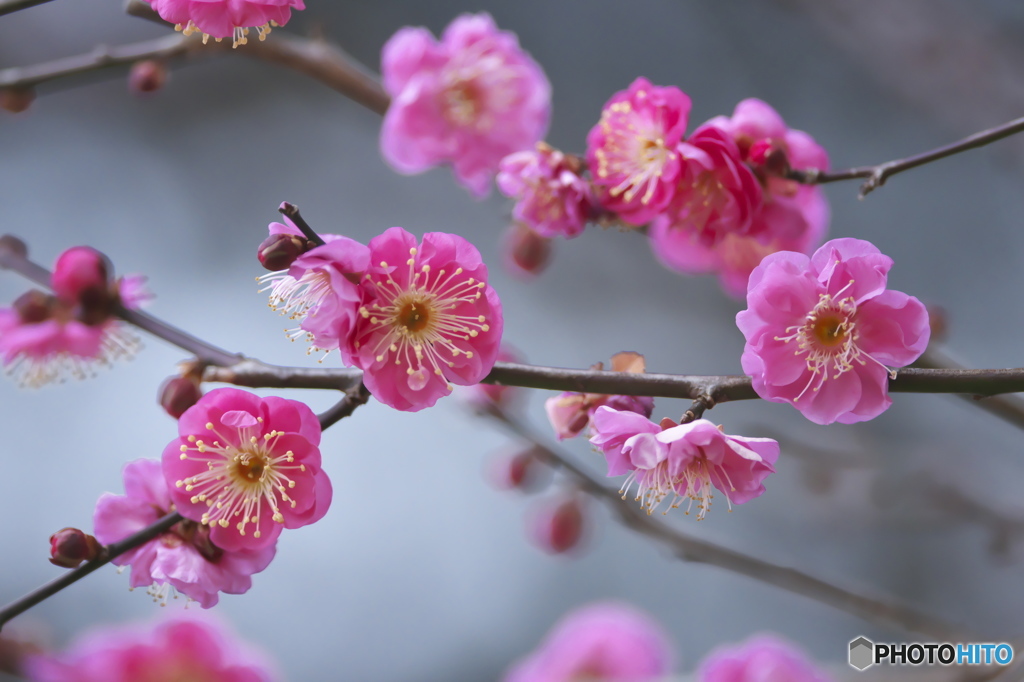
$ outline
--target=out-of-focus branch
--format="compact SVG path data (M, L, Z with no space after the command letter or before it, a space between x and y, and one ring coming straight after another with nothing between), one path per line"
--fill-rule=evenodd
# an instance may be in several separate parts
M8 14L49 2L52 0L0 0L0 16Z
M1024 428L1024 401L1019 397L1010 395L980 394L971 394L967 392L959 396L971 404L991 413L1020 428ZM926 369L945 369L961 371L965 371L964 366L938 348L930 348L914 363L915 367Z
M867 178L861 186L859 195L862 199L870 192L884 184L889 177L898 173L975 148L983 146L1018 133L1024 131L1024 116L993 128L976 133L957 142L929 151L902 159L895 160L872 166L862 166L834 172L824 172L814 169L804 171L792 170L787 174L789 178L805 184L821 184L860 178Z
M941 641L956 641L950 638L965 636L963 630L929 615L906 606L854 593L793 568L777 565L688 535L656 520L636 505L623 502L620 492L608 487L569 458L548 446L521 422L497 408L484 412L497 420L515 435L533 444L535 455L570 476L579 489L604 502L623 524L667 547L679 558L685 561L712 565L818 601L876 624L923 634Z

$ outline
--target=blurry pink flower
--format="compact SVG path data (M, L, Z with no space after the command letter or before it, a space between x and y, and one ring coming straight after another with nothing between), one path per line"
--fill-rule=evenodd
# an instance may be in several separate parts
M677 508L683 498L689 498L688 513L693 502L697 502L697 519L702 519L710 509L713 486L725 495L729 504L742 504L764 493L763 481L774 469L780 446L772 439L729 436L708 420L701 419L685 424L662 427L635 413L600 407L594 415L592 443L602 449L607 459L609 476L629 475L622 488L625 494L634 482L638 488L636 498L650 514L668 498L670 508Z
M25 662L25 673L29 679L39 682L271 682L278 678L260 655L251 650L208 616L201 618L196 614L178 614L161 622L153 628L140 628L137 624L126 628L98 630L77 640L71 649L59 655L40 655L28 657Z
M220 592L241 594L251 589L251 575L266 569L275 554L275 542L261 549L226 551L212 542L209 528L191 520L184 520L145 544L113 559L112 563L118 566L131 566L130 583L131 588L146 587L155 600L165 601L176 591L197 602L204 608L210 608L218 602ZM126 495L104 493L98 500L94 514L94 526L97 539L104 545L118 542L154 523L174 508L159 460L140 459L126 464L123 474Z
M527 516L527 534L532 543L547 554L563 554L577 548L585 534L588 524L583 500L577 494L562 494L552 499L542 500L531 509Z
M364 302L357 325L342 353L356 366L364 370L364 384L378 400L399 410L414 411L431 406L453 389L452 384L475 385L489 373L497 357L503 326L501 307L497 294L487 283L487 270L476 248L460 236L444 233L427 233L419 245L413 235L399 227L392 227L370 242L371 265L362 283Z
M315 414L304 403L275 397L263 398L235 388L221 388L208 393L182 415L178 423L180 436L165 447L162 459L164 476L169 486L172 501L184 517L210 527L210 540L224 551L257 550L272 546L284 528L298 528L318 521L326 513L332 498L331 483L322 468L319 448L321 429Z
M497 180L498 187L505 195L517 200L513 212L513 217L543 236L572 238L581 234L588 220L595 203L589 183L580 176L581 164L578 160L550 147L546 143L538 142L535 150L517 152L502 159Z
M292 8L299 10L305 9L304 0L147 0L162 19L175 25L175 29L183 32L187 36L195 32L202 33L204 44L210 36L219 41L224 38L232 37L234 47L246 44L250 29L255 28L261 41L271 32L271 26L283 26L290 20Z
M633 412L648 418L653 411L654 399L646 396L609 395L588 393L565 392L546 401L545 408L550 422L559 440L576 437L588 426L595 411L601 406L606 405L617 410ZM611 357L611 371L631 373L642 373L646 370L643 356L634 352L620 352ZM598 363L591 368L599 371L603 369L603 363Z
M502 158L530 147L544 137L550 113L550 85L539 65L521 49L514 33L498 30L488 13L456 17L446 30L439 44L425 28L406 27L398 31L384 46L382 57L383 86L392 99L384 119L381 135L382 155L400 173L416 174L443 163L450 163L458 181L477 196L486 196Z
M326 243L307 250L297 256L287 269L262 276L259 281L267 285L263 290L270 289L270 307L293 320L300 320L299 328L288 332L293 340L304 336L311 345L311 350L328 351L342 347L354 328L361 303L359 282L369 265L370 251L365 245L343 236L326 234L321 236ZM302 232L285 216L286 224L272 223L269 227L271 235L283 234L302 237Z
M886 290L887 275L893 261L866 240L838 239L826 243L811 256L785 251L767 256L750 276L747 298L748 308L737 315L737 323L747 340L741 361L744 372L752 376L754 390L765 400L790 403L816 424L853 423L872 419L886 410L892 402L888 395L889 367L902 367L916 360L926 349L929 338L928 312L919 300L900 292Z
M617 682L647 682L661 679L670 673L673 655L667 638L661 627L646 614L627 605L610 602L592 604L567 614L547 636L538 649L512 667L503 682L571 682L578 680Z
M691 107L691 99L678 88L654 86L642 77L636 79L627 90L618 92L605 104L600 121L589 133L587 139L587 161L599 194L599 201L605 209L617 213L622 220L633 225L641 225L649 222L668 207L674 198L682 173L680 155L677 148L683 137Z
M549 263L552 251L552 240L539 234L527 225L516 222L508 227L501 239L503 262L507 271L522 279L528 280L535 277L545 270Z
M819 670L795 647L773 637L761 635L753 638L740 645L720 647L707 656L700 665L697 675L698 682L831 682L832 678Z
M109 284L109 265L105 256L91 247L80 246L70 248L60 254L54 265L51 277L51 287L58 297L69 302L76 303L80 302L84 296L95 295L106 295Z

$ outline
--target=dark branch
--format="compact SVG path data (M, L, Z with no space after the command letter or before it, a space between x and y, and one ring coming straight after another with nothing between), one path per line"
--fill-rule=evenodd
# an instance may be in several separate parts
M8 14L32 7L43 4L52 0L0 0L0 16Z
M281 214L291 220L299 229L308 240L318 246L323 246L325 242L316 231L311 228L301 215L297 206L284 201L278 209Z
M346 391L344 397L326 411L317 416L323 431L343 419L350 416L359 407L365 404L370 399L370 393L361 382Z
M875 189L883 185L889 177L898 173L975 148L983 146L1020 132L1024 131L1024 116L1001 125L972 135L957 142L926 152L902 159L891 161L873 166L862 166L834 172L822 172L816 169L803 171L791 170L788 177L804 184L822 184L858 178L867 178L861 187L859 196L862 198Z

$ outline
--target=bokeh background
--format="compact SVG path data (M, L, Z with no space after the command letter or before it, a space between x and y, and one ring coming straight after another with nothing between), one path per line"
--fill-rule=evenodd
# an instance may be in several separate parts
M685 278L657 266L643 237L594 228L575 241L558 243L551 269L527 283L502 270L500 238L512 208L500 195L476 202L441 169L414 178L395 175L379 157L377 116L291 71L231 56L177 67L164 91L145 100L128 93L123 71L46 86L28 113L0 116L0 230L23 236L36 260L48 264L69 245L90 244L108 253L121 273L146 273L157 298L150 311L221 346L280 364L313 364L257 291L255 250L282 199L299 204L312 226L365 241L391 225L459 233L480 246L505 307L507 340L535 364L584 367L625 349L644 352L651 372L737 373L743 340L732 319L741 305L722 294L713 278ZM291 680L494 681L567 610L597 599L625 599L657 616L671 634L684 673L712 648L768 630L782 634L843 675L847 642L860 634L885 642L910 637L710 566L683 564L615 523L595 504L589 551L574 559L548 557L528 544L523 520L534 498L491 490L481 473L490 455L515 444L450 398L424 413L404 414L372 402L325 434L323 456L337 493L330 514L316 526L283 534L277 558L245 596L226 596L215 610L249 640L267 651ZM683 88L694 100L693 124L730 111L742 97L760 96L827 147L835 168L879 162L924 150L1020 115L1024 107L1024 5L1014 0L861 0L735 0L719 3L684 0L587 0L498 2L311 1L286 30L320 30L374 70L385 39L403 25L424 25L437 33L460 12L487 10L543 65L555 89L551 144L579 151L605 100L637 76ZM717 508L701 523L677 513L667 519L695 535L867 592L898 598L1000 640L1020 634L1024 451L1017 430L953 397L898 395L890 411L867 425L817 427L786 406L763 403L723 404L707 415L734 433L778 436L784 453L765 496L729 514ZM1020 366L1024 311L1022 142L1011 140L897 176L862 202L851 183L827 186L834 214L830 235L869 239L897 261L889 283L947 312L949 350L975 368ZM0 602L8 602L60 572L45 561L49 533L68 525L88 528L99 492L122 492L120 468L127 459L158 456L176 426L154 403L158 385L186 355L156 338L135 359L89 380L31 390L0 383ZM0 18L0 67L22 65L164 34L162 27L123 15L119 1L57 2ZM157 617L160 609L111 568L90 577L16 620L15 629L59 646L90 626ZM28 285L10 273L0 277L0 301L11 301ZM547 433L540 391L524 400L529 420ZM601 463L582 440L565 447L600 472ZM291 392L319 412L335 395ZM659 399L655 415L679 417L685 405Z

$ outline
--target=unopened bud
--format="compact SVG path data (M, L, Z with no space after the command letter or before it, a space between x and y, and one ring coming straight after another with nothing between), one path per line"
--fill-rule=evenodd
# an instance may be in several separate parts
M575 494L570 496L546 501L535 511L530 523L530 536L536 546L550 554L562 554L578 546L584 534L585 526L584 512L581 500Z
M28 254L27 246L23 240L13 235L4 235L0 237L0 250L4 251L22 258L26 258Z
M183 413L198 402L203 395L198 382L189 377L175 376L165 381L161 387L158 400L162 408L171 416L176 419L180 418Z
M50 556L49 560L52 564L66 568L75 568L83 562L95 559L99 556L102 548L96 538L76 528L65 528L50 536Z
M546 469L541 461L537 459L532 448L522 451L497 455L491 458L486 467L485 474L487 481L495 488L499 490L510 490L517 489L527 492L535 491L547 482Z
M8 88L0 89L0 108L15 114L24 112L30 107L35 98L35 91L31 88L12 87Z
M288 269L296 259L308 250L309 243L301 237L288 234L275 234L270 236L261 243L258 249L258 258L260 262L266 269L274 272Z
M769 175L783 176L787 174L790 168L787 155L784 148L775 140L771 138L764 138L751 145L749 152L749 160L752 165L762 167Z
M505 251L504 258L506 266L513 272L529 277L537 276L546 268L551 256L551 240L538 234L528 227L517 223L511 226L504 236L503 245Z
M30 290L15 300L12 307L18 314L22 322L32 324L42 322L50 318L53 312L56 301L53 297L38 290Z
M95 299L106 296L109 289L109 275L111 268L105 256L91 247L81 246L70 248L62 253L56 261L51 278L51 287L58 296L68 301L79 303L88 292L89 303L95 303Z
M164 63L156 60L143 60L134 63L130 70L128 78L129 89L133 92L139 94L148 94L160 90L166 83L169 75L168 70Z

